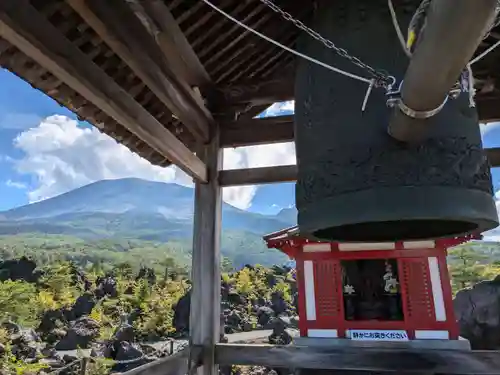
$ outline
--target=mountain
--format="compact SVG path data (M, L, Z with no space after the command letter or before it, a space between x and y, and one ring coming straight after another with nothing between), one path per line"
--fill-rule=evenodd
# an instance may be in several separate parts
M259 186L252 200L251 206L248 209L249 211L268 215L276 214L284 207L292 207L295 202L295 182L291 183L269 184ZM295 222L295 217L293 221Z
M295 223L296 221L297 215L298 213L296 208L295 207L291 207L289 208L285 208L278 212L276 216L278 219L284 222Z
M129 212L140 213L158 213L166 217L175 217L181 219L187 219L193 210L193 189L174 184L167 184L130 178L115 180L105 180L96 182L43 201L16 208L0 213L5 219L16 220L51 218L67 214L88 213L119 214Z
M194 210L194 189L177 185L130 178L126 179L99 181L49 199L0 213L0 235L17 235L37 233L71 236L88 241L97 241L109 238L163 242L177 242L189 250L191 246ZM261 237L266 234L295 224L295 216L292 211L282 211L275 215L266 215L245 211L223 203L222 214L223 225L222 250L224 255L230 255L231 260L237 264L258 262L252 260L252 254L261 262L268 263L265 254L272 252L266 248ZM271 256L273 262L282 259Z

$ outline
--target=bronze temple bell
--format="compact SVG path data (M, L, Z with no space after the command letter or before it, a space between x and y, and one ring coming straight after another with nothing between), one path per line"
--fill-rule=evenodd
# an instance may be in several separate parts
M468 95L463 93L456 99L449 101L440 113L429 119L429 131L424 139L416 143L399 142L388 134L387 128L393 110L386 106L386 92L382 89L374 89L369 97L365 111L360 111L368 85L328 70L318 65L299 58L296 77L295 110L295 138L298 168L296 199L299 229L320 239L346 241L384 241L415 240L445 237L492 229L499 224L494 200L489 165L483 150L476 108L470 108ZM370 66L385 70L400 81L404 76L409 60L397 38L385 0L319 0L312 17L307 23L315 30ZM301 33L297 45L299 51L335 67L366 77L365 71L305 33ZM397 13L404 31L416 8L409 7Z

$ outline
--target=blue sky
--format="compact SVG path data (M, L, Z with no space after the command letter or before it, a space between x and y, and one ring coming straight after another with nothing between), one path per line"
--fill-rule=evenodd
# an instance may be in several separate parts
M0 74L0 197L0 210L28 203L27 193L36 182L32 181L33 176L17 173L14 160L22 159L25 155L23 151L14 146L14 141L19 134L28 129L39 125L42 119L54 114L59 114L74 118L73 114L63 107L59 106L56 102L34 89L27 83L5 70L1 69Z
M8 71L0 69L0 211L44 199L101 179L132 177L175 183L191 186L192 180L179 171L172 168L165 169L153 166L86 123L77 121L74 114ZM225 189L224 196L226 201L238 207L258 212L274 213L294 203L294 184L283 184L258 187L247 186ZM293 143L280 145L260 146L227 150L225 154L225 168L240 168L295 163ZM278 105L271 112L276 112L288 108Z
M0 70L0 211L53 196L100 179L136 177L152 180L178 183L190 186L191 180L178 170L155 167L87 124L76 120L76 116L14 75L4 70ZM264 213L274 213L294 203L294 183L256 187L237 187L224 190L224 199L238 207ZM295 158L293 143L225 150L225 168L241 168L294 163ZM485 147L500 146L500 124L489 125L483 130ZM266 114L289 113L292 107L289 102L273 106ZM500 190L500 171L494 170L494 185Z

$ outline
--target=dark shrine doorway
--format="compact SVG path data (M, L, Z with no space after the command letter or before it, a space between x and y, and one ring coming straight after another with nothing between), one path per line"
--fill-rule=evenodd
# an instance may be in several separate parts
M397 262L395 259L363 259L361 260L345 260L341 262L342 272L343 292L343 296L345 319L349 321L402 321L404 317L402 305Z

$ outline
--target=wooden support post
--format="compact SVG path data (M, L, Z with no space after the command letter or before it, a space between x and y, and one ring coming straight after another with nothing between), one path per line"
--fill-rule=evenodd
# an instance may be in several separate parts
M401 96L405 105L415 111L432 111L439 107L445 99L449 91L457 81L460 74L472 57L492 22L495 15L497 0L436 0L431 3L426 26L420 41L412 57L402 85ZM404 114L400 109L396 109L388 130L391 136L398 140L407 142L420 140L425 137L430 121L425 119L415 119Z
M196 183L195 192L195 208L192 263L192 279L190 333L193 345L200 345L204 348L202 358L203 365L199 371L200 375L216 375L219 371L214 359L215 353L215 344L219 343L220 333L220 244L222 196L218 180L218 175L222 165L222 150L219 145L218 129L210 144L200 151L199 156L206 162L208 175L207 183Z

